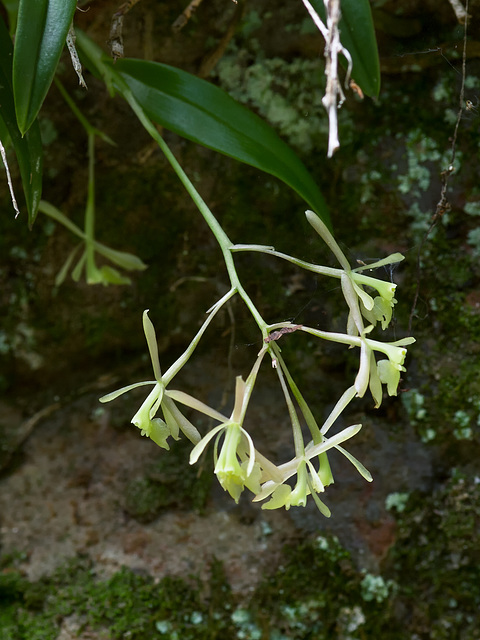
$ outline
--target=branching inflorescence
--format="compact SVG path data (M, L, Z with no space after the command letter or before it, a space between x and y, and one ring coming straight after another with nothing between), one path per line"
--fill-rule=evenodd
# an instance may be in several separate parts
M214 447L214 472L223 488L237 501L245 487L254 494L254 501L268 500L262 506L267 509L305 505L310 494L322 513L329 517L330 511L318 496L334 481L327 454L330 449L338 449L368 482L372 480L369 471L341 445L361 430L361 424L349 426L333 436L326 437L331 427L354 397L363 397L369 389L376 407L381 405L384 385L390 396L396 395L401 373L405 370L406 346L415 341L412 337L390 343L369 338L377 322L384 329L390 324L397 285L363 274L364 270L399 262L404 258L397 253L367 267L353 269L326 226L314 212L306 211L307 219L333 252L341 266L337 269L305 262L264 245L233 245L207 209L199 207L222 248L232 288L208 311L207 318L181 357L163 375L160 367L155 330L146 310L143 314L143 325L153 369L154 379L129 385L102 397L100 402L108 402L136 387L150 385L152 389L131 422L162 448L169 449L168 439L178 440L181 433L194 444L190 457L190 464L195 464L212 440ZM339 279L348 310L346 333L330 332L288 322L267 325L240 283L233 260L233 254L242 251L260 252L281 258L318 274ZM229 417L187 393L171 388L172 379L188 361L215 315L235 295L239 295L249 309L262 334L263 345L246 380L237 377L233 411ZM318 338L360 348L358 374L340 398L323 425L319 425L289 371L278 344L281 335L300 330ZM276 464L258 452L246 425L246 415L262 362L268 354L277 375L286 403L293 433L294 457L286 463ZM209 417L218 423L204 437L181 411L178 405L183 405ZM310 439L306 442L302 431L302 421L308 428ZM376 352L384 356L377 361Z
M397 253L366 267L352 268L322 219L311 210L306 212L307 220L328 246L339 262L340 268L332 268L305 262L267 246L233 244L176 159L143 107L122 76L102 60L101 54L82 37L84 48L108 86L120 92L149 134L157 143L201 214L221 249L231 287L211 308L201 327L181 357L163 375L160 367L155 330L146 310L143 314L143 325L153 369L154 379L129 385L102 397L100 402L107 402L134 388L147 385L153 387L131 422L162 448L169 449L169 439L178 440L181 433L194 444L190 456L190 464L195 464L212 440L214 452L214 472L223 488L237 501L245 488L253 493L255 501L265 501L262 508L275 509L280 507L305 506L310 494L322 514L329 516L331 512L319 497L334 480L327 455L330 449L338 449L368 482L372 480L370 472L342 445L362 429L360 424L352 425L330 437L329 430L354 397L363 397L369 389L376 408L381 405L384 384L389 395L396 395L407 352L405 346L415 341L411 337L391 343L370 338L371 332L378 322L384 330L391 322L396 285L364 274L365 270L399 262L404 258ZM348 310L346 333L331 332L288 322L267 324L241 283L235 267L234 254L242 251L261 252L289 261L301 268L339 280ZM262 346L246 380L237 376L234 405L231 415L227 416L185 392L171 388L173 379L190 358L210 323L222 307L236 294L242 299L261 332ZM277 342L281 335L301 331L321 339L336 342L360 350L358 373L341 396L324 424L319 426L287 366ZM295 457L279 465L257 451L246 424L247 411L263 360L267 355L277 375L291 423ZM338 147L336 120L337 99L343 97L337 76L337 62L339 52L351 58L340 44L338 26L340 17L338 0L326 3L327 24L325 28L310 3L303 0L326 40L327 73L327 94L323 101L329 115L329 157ZM178 407L187 406L219 423L203 436ZM86 232L91 252L98 248ZM310 436L305 439L302 428L305 424ZM377 361L376 352L384 356Z

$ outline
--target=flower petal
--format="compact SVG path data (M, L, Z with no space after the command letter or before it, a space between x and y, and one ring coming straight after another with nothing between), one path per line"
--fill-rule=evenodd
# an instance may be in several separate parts
M148 316L148 309L143 312L143 316L142 318L144 331L146 338L155 377L157 381L161 381L161 371L158 353L158 346L154 326Z
M241 376L237 376L236 380L235 399L233 411L231 417L231 421L234 423L240 423L245 393L246 388L246 384Z
M362 427L362 424L356 424L342 430L342 431L327 439L322 443L314 445L305 451L305 457L310 459L325 451L326 451L351 438L359 432ZM290 466L291 462L286 464ZM290 474L290 476L294 474Z
M248 443L249 447L249 454L248 452L249 460L247 470L247 478L252 473L255 462L255 449L252 438L246 430L242 427L240 427L241 431L243 435L246 439Z
M377 366L375 358L373 351L370 351L370 371L369 388L375 403L375 408L380 407L383 398L383 394L382 383L377 371Z
M362 339L361 343L360 364L358 372L356 377L354 386L357 393L357 397L363 397L368 387L370 376L370 366L371 358L370 360L371 350L364 339Z
M166 395L173 400L196 410L220 422L226 422L230 419L209 406L190 395L181 391L175 390L166 390Z
M321 430L322 435L325 435L335 421L344 410L346 407L356 395L356 390L354 386L347 389L342 395L332 410L329 416L322 427Z
M386 265L398 263L404 260L406 258L400 253L394 253L376 262L361 266L354 269L353 271L358 273L367 270L372 270Z
M135 388L148 385L155 385L157 381L143 381L145 382L140 382L129 385L110 393L103 396L98 400L102 403L110 402L115 399L121 395Z
M162 406L166 406L175 420L183 434L195 445L199 443L201 439L201 435L193 424L186 418L167 394L165 394Z
M216 434L226 427L228 423L226 424L221 424L217 426L207 433L195 446L192 450L190 454L189 462L191 465L196 463L206 447Z
M165 421L172 436L174 440L179 440L179 425L169 409L166 403L162 403L162 410L164 415Z
M322 515L329 518L331 516L331 512L329 508L319 499L318 495L314 492L313 491L312 496L312 497L318 509Z
M355 292L365 307L369 311L373 309L374 303L372 296L363 290L362 286L356 283L354 276L351 271L347 274L351 279L353 287Z
M338 444L335 448L341 452L356 468L359 473L369 482L374 481L369 471L365 468L363 464L350 453Z

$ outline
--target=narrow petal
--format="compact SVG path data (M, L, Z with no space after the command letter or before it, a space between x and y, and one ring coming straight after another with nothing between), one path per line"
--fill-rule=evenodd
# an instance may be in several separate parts
M322 435L325 435L330 428L336 420L346 407L356 395L356 391L355 386L351 386L344 392L332 410L329 416L322 427L321 430Z
M166 390L166 395L175 401L185 405L210 417L221 422L226 422L230 419L209 406L190 395L181 391L175 390Z
M157 381L161 381L161 371L158 353L158 346L154 326L148 316L148 309L143 312L143 325L152 364L155 377Z
M155 385L157 381L143 381L145 382L140 382L129 385L110 393L103 396L98 400L103 403L109 402L115 399L121 395L135 388L148 385Z
M310 459L325 451L326 451L351 438L359 432L362 427L361 423L346 428L337 434L327 439L322 443L313 446L305 452L305 457Z
M150 419L152 419L156 416L157 412L160 407L161 406L164 394L164 388L162 384L157 382L157 393L158 393L157 397L151 407L149 413Z
M341 286L343 294L349 308L350 312L347 327L347 331L349 335L356 335L356 333L362 334L364 326L361 314L357 295L354 289L353 282L345 271L341 276ZM357 333L351 330L352 322L354 323L357 329Z
M356 468L359 473L369 482L374 481L369 471L365 468L363 464L350 453L338 444L335 448L341 452Z
M350 278L351 277L353 288L355 292L362 302L366 309L371 310L373 309L374 303L373 298L368 293L363 290L362 286L356 283L351 272L348 274Z
M398 263L404 260L406 258L400 253L395 253L390 255L385 258L370 264L361 266L354 269L353 271L358 273L367 270L372 270L386 265Z
M246 430L241 426L241 431L244 436L247 440L249 447L249 460L247 470L247 478L252 473L255 462L255 450L252 438Z
M244 397L245 395L246 384L243 380L242 376L236 376L236 384L235 397L234 408L231 417L231 421L235 423L240 423Z
M358 372L355 381L355 389L357 393L357 397L363 397L368 387L370 376L370 355L371 351L366 343L365 339L362 339L361 347L359 371Z
M369 388L375 403L375 408L380 407L383 397L383 393L382 384L381 380L377 371L377 365L373 351L370 351L370 371Z
M312 492L312 497L317 507L321 514L328 518L331 516L331 512L329 508L319 499L318 495L314 492Z
M166 403L162 403L162 410L164 415L165 421L172 436L174 440L179 440L179 425L169 409Z
M412 344L416 342L416 339L413 337L408 337L389 343L395 346L406 346Z
M201 439L201 435L194 425L185 417L175 404L172 399L165 394L164 399L163 406L166 406L179 426L183 434L195 445L199 443Z
M325 487L320 478L318 473L310 460L307 460L307 466L309 473L311 483L311 487L312 493L315 492L317 493L325 491Z
M220 424L214 428L203 437L192 450L190 454L189 462L191 465L196 463L206 447L210 441L218 433L228 425L225 424Z

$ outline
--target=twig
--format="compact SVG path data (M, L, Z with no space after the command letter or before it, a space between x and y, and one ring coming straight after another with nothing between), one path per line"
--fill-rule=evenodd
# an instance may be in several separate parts
M464 102L465 90L466 65L467 45L468 7L468 0L466 0L464 26L461 83L459 98L459 109L452 139L451 150L451 156L449 166L441 173L442 183L440 198L436 206L435 212L431 220L431 223L424 236L420 244L418 249L416 265L417 275L417 284L413 302L409 317L408 334L411 334L412 330L413 317L415 312L419 296L420 290L421 255L423 248L431 233L444 214L451 210L451 206L447 198L447 191L449 178L455 169L454 164L456 156L456 148L459 125L462 117L465 106ZM449 0L452 4L458 0Z
M122 4L112 18L109 40L108 41L114 61L124 57L123 28L124 16L141 0L126 0L128 1Z
M179 32L188 22L199 6L203 0L192 0L179 16L175 20L171 27L173 32Z
M6 155L5 148L0 140L0 154L6 171L7 181L13 206L16 213L14 218L17 218L20 213L15 196L10 172Z
M198 77L203 78L207 78L210 73L224 54L228 45L234 36L238 25L245 13L246 7L246 3L244 2L240 3L236 2L236 10L229 24L226 32L213 52L209 52L202 61L200 67L198 74Z

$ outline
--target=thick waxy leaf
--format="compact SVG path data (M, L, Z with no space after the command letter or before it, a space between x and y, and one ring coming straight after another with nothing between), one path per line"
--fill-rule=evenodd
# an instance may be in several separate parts
M152 120L189 139L275 176L294 189L328 223L328 214L325 202L314 180L297 156L262 119L233 99L221 89L182 70L159 63L130 59L118 60L115 67L129 87L137 100Z
M13 86L18 127L23 135L29 129L36 117L51 84L76 6L76 0L20 0L13 65Z
M365 93L370 96L378 96L380 89L380 68L378 52L370 5L368 0L341 0L341 12L342 16L339 24L341 44L350 52L353 63L352 77ZM323 0L309 0L321 18L325 22L325 9Z
M42 145L38 123L35 121L26 135L22 138L16 119L12 86L12 69L13 47L6 27L0 16L0 137L5 147L9 138L15 151L20 171L27 209L29 226L32 226L36 216L41 196L42 184Z

